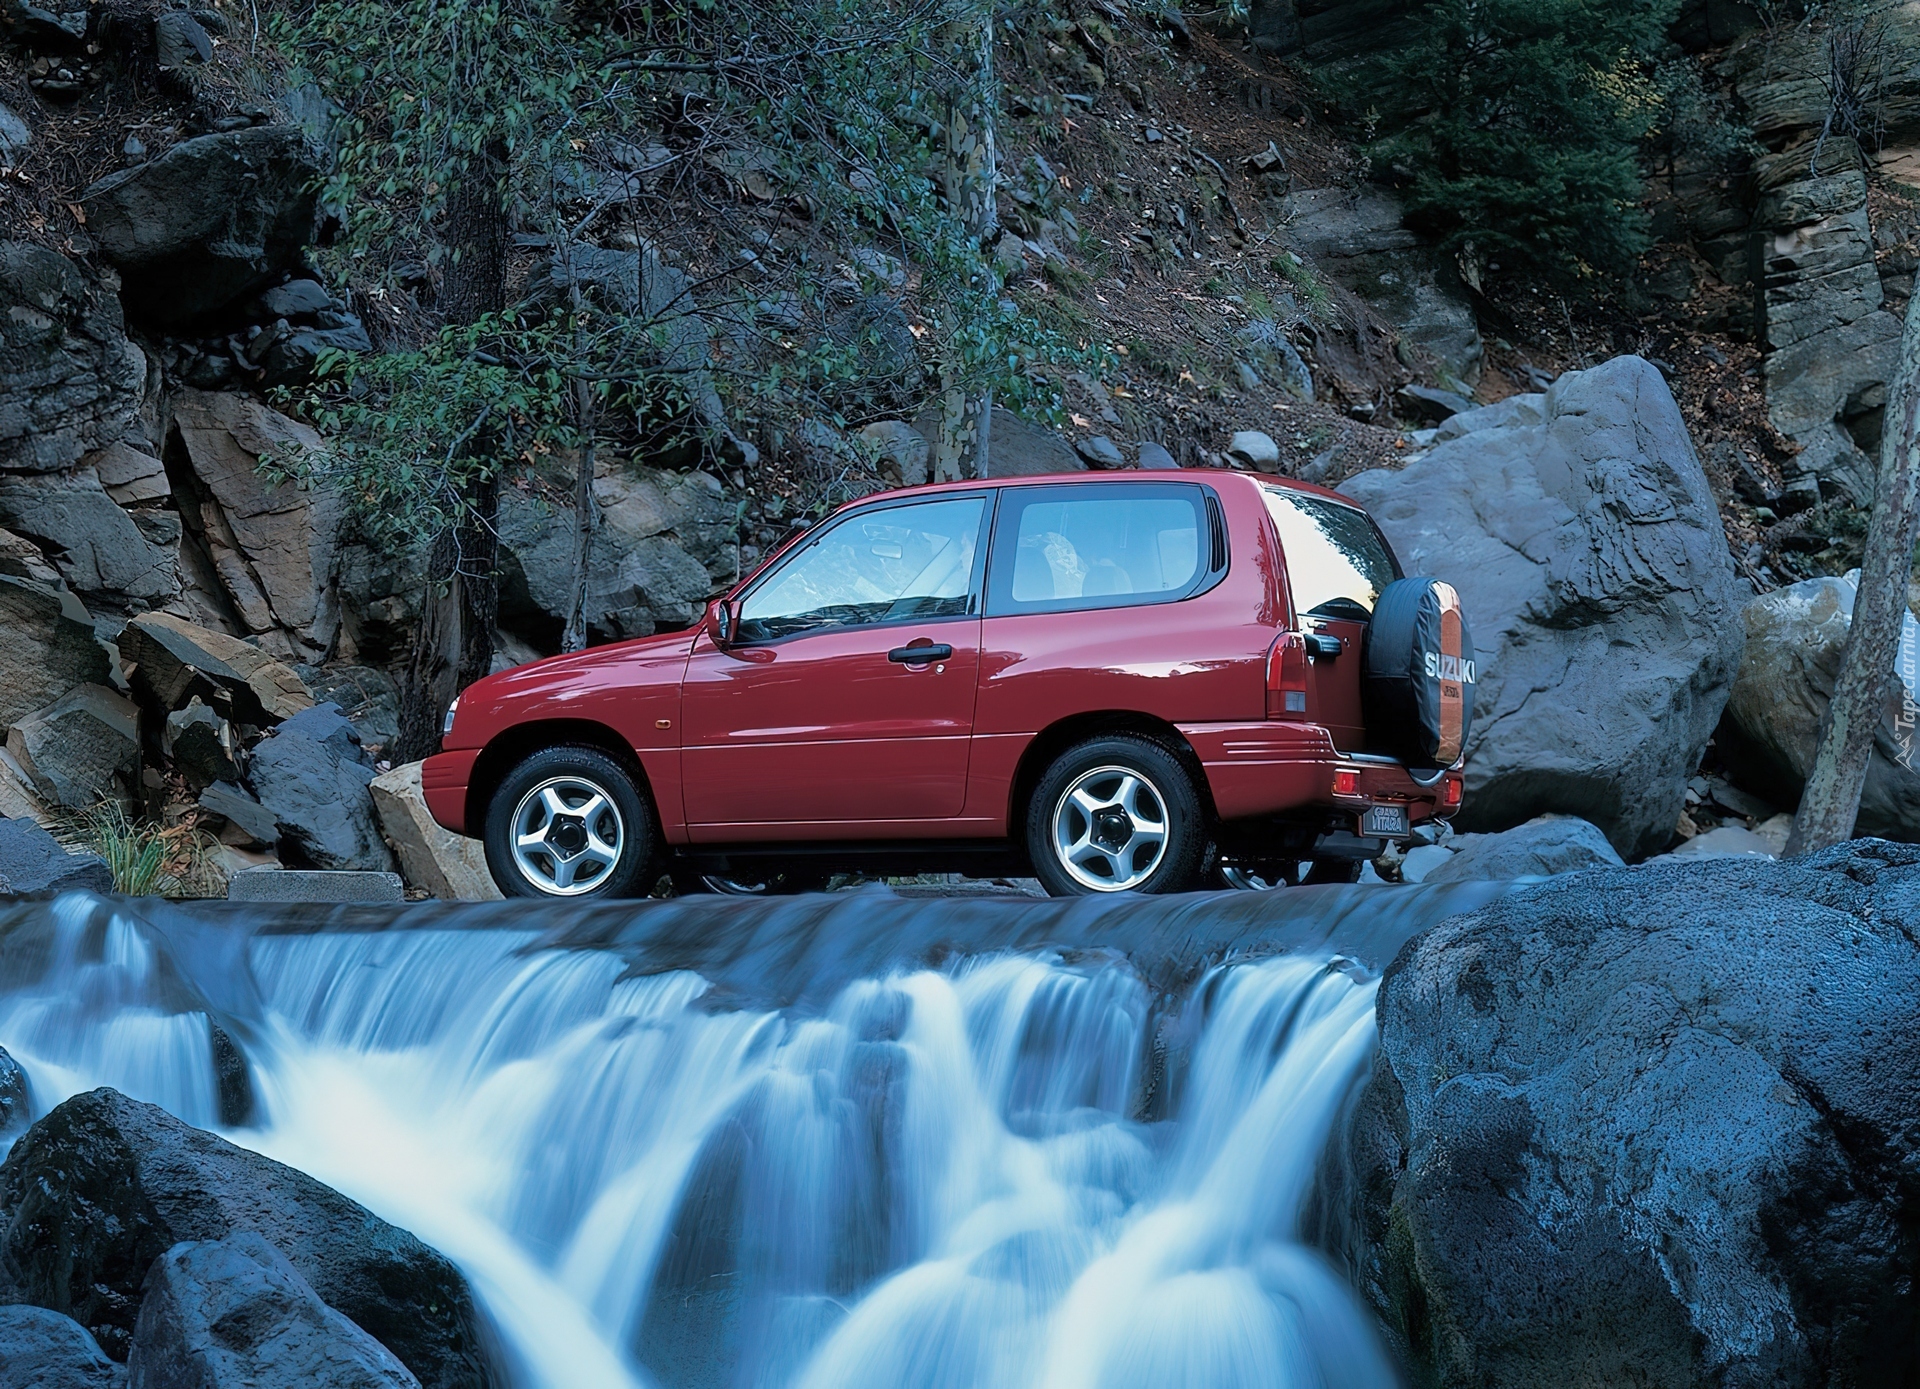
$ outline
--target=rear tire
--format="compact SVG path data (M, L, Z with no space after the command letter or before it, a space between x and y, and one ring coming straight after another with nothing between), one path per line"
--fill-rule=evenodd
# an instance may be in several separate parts
M563 745L536 751L512 770L492 795L487 811L484 839L486 860L494 882L505 896L567 900L642 896L652 880L643 873L657 845L652 814L631 773L612 757L598 749Z
M1026 810L1025 841L1035 875L1051 896L1089 895L1129 890L1153 894L1183 891L1196 885L1207 847L1203 810L1191 776L1175 755L1159 743L1137 735L1117 734L1087 740L1063 753L1043 775Z

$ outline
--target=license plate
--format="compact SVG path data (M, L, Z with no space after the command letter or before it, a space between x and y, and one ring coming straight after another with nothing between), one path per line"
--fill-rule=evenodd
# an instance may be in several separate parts
M1410 833L1408 813L1404 806L1394 805L1378 805L1368 808L1363 814L1361 820L1361 832L1362 836L1390 838L1404 836Z

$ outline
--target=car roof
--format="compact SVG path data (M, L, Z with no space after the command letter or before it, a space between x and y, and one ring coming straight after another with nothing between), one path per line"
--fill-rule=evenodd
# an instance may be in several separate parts
M1261 486L1311 494L1364 510L1357 501L1330 488L1282 476L1225 469L1136 470L1128 469L1059 473L976 479L919 485L870 493L835 510L843 510L898 498L932 496L976 490L982 487L1014 488L1068 484L1079 485L1102 485L1149 482L1228 482L1229 486Z

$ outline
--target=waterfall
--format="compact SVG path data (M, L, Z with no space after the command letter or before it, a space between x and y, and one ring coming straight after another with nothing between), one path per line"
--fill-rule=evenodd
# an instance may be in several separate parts
M510 1373L524 1389L1005 1389L1374 1389L1398 1382L1361 1305L1300 1231L1327 1139L1364 1074L1373 1043L1377 965L1326 948L1217 954L1173 970L1188 939L1168 927L1196 898L1126 907L1153 930L1105 947L1012 945L990 930L938 953L750 998L606 930L496 910L412 910L371 929L297 926L73 896L0 913L0 1041L31 1075L36 1114L78 1091L105 1084L217 1129L214 1026L239 1039L250 1063L254 1122L224 1135L326 1181L455 1259L517 1360ZM747 937L818 905L708 903L694 920ZM1362 889L1280 893L1265 911L1337 917L1365 907ZM859 911L939 916L943 903L883 897ZM1467 903L1441 893L1400 927Z

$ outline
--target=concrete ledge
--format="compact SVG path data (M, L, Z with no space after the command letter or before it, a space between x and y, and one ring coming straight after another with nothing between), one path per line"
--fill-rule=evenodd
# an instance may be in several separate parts
M252 869L235 874L229 882L228 900L267 903L396 903L404 901L403 881L397 873L369 871L312 871L273 869Z

